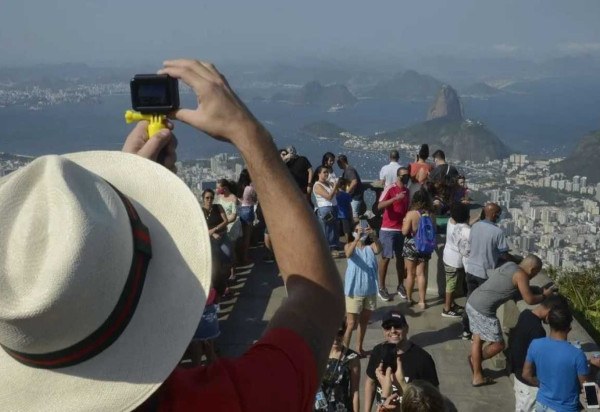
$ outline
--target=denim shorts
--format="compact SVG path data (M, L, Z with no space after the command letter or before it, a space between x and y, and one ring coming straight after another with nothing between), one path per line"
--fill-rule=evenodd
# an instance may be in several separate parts
M241 206L239 209L239 216L242 223L243 224L247 225L251 225L254 223L255 217L254 206Z
M206 306L203 312L200 322L194 335L194 339L203 340L214 339L220 335L219 321L218 318L219 305L216 304Z
M390 259L395 257L398 258L402 258L402 254L404 243L404 237L401 231L380 230L379 237L383 248L382 255L383 258Z

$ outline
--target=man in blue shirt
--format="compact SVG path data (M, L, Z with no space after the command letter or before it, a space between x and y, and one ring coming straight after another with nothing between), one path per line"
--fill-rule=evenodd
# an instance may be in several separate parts
M534 386L540 386L536 400L536 411L552 412L556 411L575 412L579 411L579 396L582 384L586 382L589 371L586 357L583 351L575 347L568 342L568 334L571 329L572 314L568 306L562 305L551 309L548 318L551 336L533 340L528 350L522 374L523 378Z

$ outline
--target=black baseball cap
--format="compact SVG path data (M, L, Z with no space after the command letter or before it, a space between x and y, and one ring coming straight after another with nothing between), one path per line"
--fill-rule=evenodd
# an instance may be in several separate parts
M394 326L399 328L403 328L409 325L405 317L400 311L396 310L391 310L383 317L382 322L382 327L386 328L387 327Z

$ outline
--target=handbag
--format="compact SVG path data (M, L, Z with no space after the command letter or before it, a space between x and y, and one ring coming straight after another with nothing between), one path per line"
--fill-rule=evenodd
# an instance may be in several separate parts
M322 220L326 223L330 223L336 219L332 211L330 211L326 213L326 214L322 216Z

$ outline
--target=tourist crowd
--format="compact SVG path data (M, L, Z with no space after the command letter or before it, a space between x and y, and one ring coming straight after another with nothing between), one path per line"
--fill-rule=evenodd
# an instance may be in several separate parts
M440 255L445 272L445 288L441 316L462 321L462 339L472 341L468 361L472 374L473 388L496 383L482 372L482 362L493 357L505 349L503 331L495 310L509 299L522 299L529 305L540 304L533 311L525 310L511 335L510 358L515 380L516 411L563 410L568 402L577 406L579 391L571 390L569 401L555 399L546 385L537 401L537 375L532 372L528 347L533 339L545 336L541 323L546 322L553 311L569 313L568 303L550 286L541 290L528 284L541 269L542 262L534 254L523 258L511 255L502 230L496 224L502 213L501 207L491 202L483 206L472 205L465 179L455 166L447 163L444 151L438 150L433 154L434 163L428 163L429 147L424 143L412 163L404 165L399 164L399 151L389 152L389 162L381 168L379 179L369 186L378 195L369 213L364 197L366 188L359 173L346 156L326 152L316 168L292 146L280 149L279 154L318 221L332 257L347 259L344 283L346 316L333 341L323 378L315 399L314 411L369 411L375 402L378 411L432 411L453 410L453 405L436 390L439 385L435 364L429 354L408 339L408 322L399 305L386 314L382 322L383 343L367 350L364 345L366 331L378 299L391 302L396 294L402 303L425 310L429 307L426 300L428 262L439 245L427 248L428 237L435 236L439 227L445 226L445 244ZM252 230L264 233L265 246L269 235L266 223L260 221L260 203L253 188L248 171L244 169L237 184L224 180L218 181L216 203L210 203L215 195L209 188L203 192L203 205L209 229L215 232L213 246L220 256L221 280L213 283L218 296L227 297L226 282L234 280L234 268L252 264L248 252ZM393 258L397 275L397 289L390 294L386 286L388 267ZM208 363L214 358L212 343L202 340ZM575 371L580 380L589 373L579 355L581 366ZM365 375L361 375L360 358L370 357ZM273 262L271 246L265 252L265 262ZM466 308L457 304L455 298L467 296ZM358 398L362 379L365 397L362 404ZM357 331L354 350L350 349L353 331ZM236 218L241 222L240 230L235 229ZM207 305L205 314L214 310L212 305ZM480 215L470 215L479 208ZM413 300L416 283L417 300ZM543 345L540 353L548 352Z

